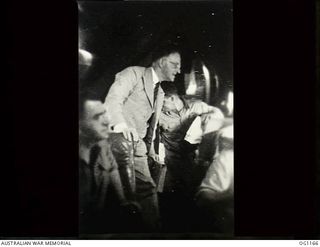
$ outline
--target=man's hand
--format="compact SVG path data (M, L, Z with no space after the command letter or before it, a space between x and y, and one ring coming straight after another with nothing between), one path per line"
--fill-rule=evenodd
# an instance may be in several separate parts
M153 158L155 162L160 163L161 163L160 158L158 154L155 154Z
M124 137L129 141L138 141L139 139L138 133L137 133L136 129L132 128L130 128L125 124L127 123L122 123L115 125L113 128L113 132L118 133L123 133Z
M152 160L158 163L163 165L164 164L165 154L164 147L163 143L159 143L159 154L156 153L154 149L154 145L151 145L148 155L148 156L153 159Z
M122 132L125 138L130 141L138 141L139 139L139 137L137 131L133 128L127 128L122 131Z

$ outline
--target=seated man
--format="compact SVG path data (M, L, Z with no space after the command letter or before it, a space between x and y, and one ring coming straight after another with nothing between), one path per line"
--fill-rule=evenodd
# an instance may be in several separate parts
M117 201L112 203L118 204L118 210L121 204L128 209L129 207L124 195L117 165L114 159L107 140L108 134L108 122L105 109L102 103L99 90L85 89L80 92L79 117L79 173L80 225L80 233L106 233L115 230L115 224L117 219L113 219L109 218L114 215L114 212L110 212L110 207L108 207L111 197L109 192L112 187ZM132 211L136 210L131 207Z
M194 120L198 117L204 114L210 114L218 119L223 119L224 117L221 111L217 108L209 105L199 100L187 99L178 95L177 89L173 83L169 82L162 82L161 86L165 94L163 107L159 120L159 133L160 139L158 163L162 164L160 171L153 173L156 174L157 187L159 193L160 209L164 229L169 232L186 231L194 231L193 220L194 214L189 212L195 212L195 207L193 197L195 191L201 179L194 172L194 166L195 150L200 142L193 142L190 137L185 140L187 133L194 135L188 131ZM197 132L201 131L201 120L199 125L193 128L191 132ZM159 167L159 164L152 167ZM163 157L160 155L164 153Z
M196 144L185 141L185 138L189 128L197 116L210 113L215 118L220 119L224 118L223 113L217 108L198 100L188 100L178 95L177 90L174 84L170 82L162 82L161 87L163 88L165 95L164 102L161 115L159 120L161 143L163 143L165 150L165 162L168 171L166 177L164 190L170 191L179 189L183 191L193 183L189 180L192 179L191 172L192 161L194 157L194 151L191 144ZM200 125L198 129L202 129Z

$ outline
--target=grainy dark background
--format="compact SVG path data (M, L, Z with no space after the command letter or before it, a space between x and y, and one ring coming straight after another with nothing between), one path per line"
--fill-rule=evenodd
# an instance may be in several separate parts
M150 61L150 54L157 45L169 42L177 43L183 50L183 72L190 72L191 62L197 56L220 72L219 76L225 81L233 81L232 61L233 43L232 29L233 21L233 9L231 1L193 2L101 2L79 1L79 22L81 41L81 46L93 54L96 58L92 77L110 73L113 74L131 65L143 65L147 66Z

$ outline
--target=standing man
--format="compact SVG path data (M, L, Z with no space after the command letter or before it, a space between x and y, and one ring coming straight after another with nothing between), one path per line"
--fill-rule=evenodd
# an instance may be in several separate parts
M136 199L140 204L142 211L142 216L146 227L145 231L157 231L159 226L159 219L158 200L154 182L151 176L148 164L148 156L155 158L153 141L155 137L156 128L160 115L164 97L164 93L159 84L162 81L174 81L176 74L180 73L181 61L180 53L176 47L171 46L158 49L153 55L152 66L148 68L135 66L127 68L117 74L114 82L110 89L106 98L105 103L107 110L110 115L110 126L114 133L122 133L123 137L127 142L134 141L134 169L136 186L135 191ZM123 150L123 141L113 141L112 146L112 150Z

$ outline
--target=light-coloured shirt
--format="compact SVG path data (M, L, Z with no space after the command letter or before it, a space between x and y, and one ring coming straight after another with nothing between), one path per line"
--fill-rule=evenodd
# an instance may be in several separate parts
M160 81L154 69L153 68L152 66L151 68L152 74L152 78L154 86L155 88L155 86L159 81L160 83Z
M217 155L208 169L206 175L201 184L198 193L205 191L210 191L214 198L219 199L219 197L224 196L224 197L228 195L233 197L234 185L234 153L232 149L224 149Z
M219 130L219 136L218 138L219 142L218 147L219 145L218 151L215 155L199 188L198 194L202 192L209 192L213 200L217 200L221 198L225 198L227 197L232 198L234 191L234 162L233 139L233 125L230 125Z

